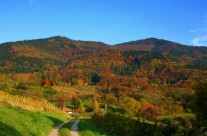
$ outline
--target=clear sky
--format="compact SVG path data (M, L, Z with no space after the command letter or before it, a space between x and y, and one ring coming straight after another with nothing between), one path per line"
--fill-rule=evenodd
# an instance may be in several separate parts
M110 44L115 44L124 42L152 37L164 39L190 45L207 45L207 0L0 0L0 43L19 40L42 38L54 36L64 36L76 40L84 40L101 41Z

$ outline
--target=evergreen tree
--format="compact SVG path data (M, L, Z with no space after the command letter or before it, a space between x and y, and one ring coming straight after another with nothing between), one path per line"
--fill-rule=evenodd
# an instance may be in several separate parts
M207 115L206 117L207 113L207 80L200 82L195 86L194 87L195 92L196 90L195 95L195 102L197 110L196 115L197 113L197 118L200 123L201 121L204 126L204 123L207 128L206 122L207 124Z

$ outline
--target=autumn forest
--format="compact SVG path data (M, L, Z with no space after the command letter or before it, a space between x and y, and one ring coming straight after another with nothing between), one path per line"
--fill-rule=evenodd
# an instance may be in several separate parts
M189 46L161 39L151 38L123 43L114 45L108 45L101 42L73 40L65 37L56 36L50 38L12 42L0 44L0 106L11 105L25 109L21 105L13 104L9 98L13 99L17 97L25 98L25 101L39 100L40 102L30 108L32 109L38 105L44 105L41 110L50 110L59 114L64 106L75 109L77 113L82 114L91 113L92 119L100 128L112 135L130 135L134 136L141 135L151 136L172 135L207 135L207 129L207 47L203 47ZM56 109L47 106L52 104Z

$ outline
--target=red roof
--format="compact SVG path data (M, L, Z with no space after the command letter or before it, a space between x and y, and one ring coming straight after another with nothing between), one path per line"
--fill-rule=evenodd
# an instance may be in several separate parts
M63 107L62 110L66 112L73 112L73 110L69 108L65 107Z

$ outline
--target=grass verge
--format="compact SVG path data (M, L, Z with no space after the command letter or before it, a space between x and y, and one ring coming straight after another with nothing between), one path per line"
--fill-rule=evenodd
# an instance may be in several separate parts
M78 131L80 136L109 136L111 135L107 132L98 127L95 122L91 119L81 119L78 126L79 128L79 130Z

